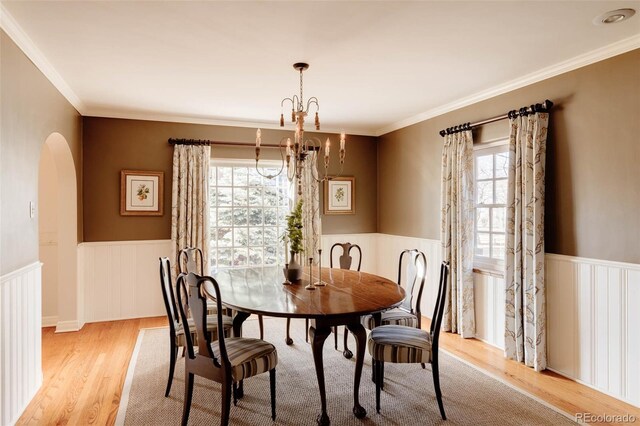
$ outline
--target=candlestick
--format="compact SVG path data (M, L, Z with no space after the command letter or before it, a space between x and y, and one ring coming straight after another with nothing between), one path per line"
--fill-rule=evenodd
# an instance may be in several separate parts
M313 269L312 265L313 261L313 257L309 258L309 275L310 275L309 279L309 283L306 287L305 285L305 289L310 290L315 290L316 288L313 281Z
M289 265L287 262L283 271L285 276L285 280L283 283L283 285L290 285L292 284L290 280L288 279Z
M319 268L318 281L313 284L316 286L326 286L326 282L325 284L322 280L322 255L322 250L321 247L318 251L319 255Z

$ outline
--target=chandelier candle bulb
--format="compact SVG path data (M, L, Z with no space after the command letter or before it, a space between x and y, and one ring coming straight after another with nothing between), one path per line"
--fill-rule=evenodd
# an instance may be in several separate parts
M328 157L330 153L330 140L328 137L325 144L325 156Z
M340 138L340 150L344 151L345 149L345 133L341 133Z
M256 133L256 147L259 148L261 144L261 129L258 129Z

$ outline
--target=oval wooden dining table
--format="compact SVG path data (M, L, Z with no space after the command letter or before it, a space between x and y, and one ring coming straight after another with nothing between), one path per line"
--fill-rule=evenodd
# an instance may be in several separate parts
M213 274L220 288L223 305L237 311L233 321L234 335L240 336L242 324L251 314L290 318L306 318L310 320L309 332L321 401L321 411L317 419L318 425L329 425L330 421L326 407L326 397L323 364L323 345L333 326L344 325L352 332L356 340L356 361L354 381L354 402L353 413L358 418L366 417L366 410L359 404L359 388L363 365L366 342L366 332L360 321L360 315L374 314L374 320L379 325L381 312L399 306L405 297L405 291L394 282L382 277L363 272L338 269L322 268L322 281L327 285L311 290L304 289L309 283L309 269L306 268L301 281L288 285L283 285L283 273L281 267L250 268L221 270ZM314 283L318 278L318 269L314 268Z

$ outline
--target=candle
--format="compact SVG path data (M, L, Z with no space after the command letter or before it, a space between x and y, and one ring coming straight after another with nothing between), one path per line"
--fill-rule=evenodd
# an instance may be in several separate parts
M261 129L258 129L256 133L256 147L259 148L261 143Z
M345 149L345 133L341 133L340 138L340 149L343 150Z
M286 154L289 155L291 154L291 139L289 138L287 138L286 147Z
M327 138L325 146L325 156L328 157L330 152L330 140L331 139Z

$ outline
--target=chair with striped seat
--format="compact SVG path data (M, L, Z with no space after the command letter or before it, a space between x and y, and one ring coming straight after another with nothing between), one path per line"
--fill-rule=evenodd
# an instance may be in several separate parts
M404 250L400 255L398 273L398 285L402 286L403 280L403 265L405 269L404 287L406 292L406 297L401 306L382 313L380 325L399 325L417 328L421 328L421 301L427 267L427 262L424 253L416 249ZM361 317L361 323L366 329L373 330L376 326L373 314ZM417 287L417 293L414 304L414 296Z
M439 380L438 357L438 348L439 336L444 309L446 294L446 289L449 267L448 262L443 262L441 266L438 293L429 331L401 325L382 325L371 331L368 343L368 348L373 360L373 365L375 373L376 391L376 411L380 413L380 395L384 378L384 362L399 363L431 363L436 397L442 419L446 420Z
M160 259L160 276L163 299L167 315L169 326L170 352L169 375L165 393L165 397L168 397L171 389L179 347L183 347L183 352L186 345L186 341L183 323L180 319L177 309L174 291L171 281L171 266L168 258L164 257ZM217 340L217 316L209 315L207 318L207 327L212 340ZM228 334L232 327L232 318L228 316L223 316L223 328ZM193 338L197 340L194 322L189 318L187 322L189 330Z
M180 250L178 254L178 260L179 272L186 274L192 272L201 276L205 275L203 253L200 248L187 247ZM260 336L260 340L264 338L264 332L263 319L262 315L258 315ZM209 314L215 314L215 303L209 301L207 310ZM232 317L234 313L231 309L224 308L223 314Z
M242 380L268 371L270 375L271 409L272 421L276 418L275 401L277 350L272 344L260 339L235 337L231 338L224 337L221 296L218 284L212 277L190 274L180 274L177 280L177 292L178 306L182 320L187 321L186 307L191 311L197 334L197 343L189 333L185 335L187 343L187 355L185 361L185 390L182 422L183 426L187 424L191 405L195 375L220 383L222 387L222 403L220 424L226 426L229 422L231 397L233 393L234 406L243 395ZM207 299L216 301L219 337L215 342L211 339L206 327Z

